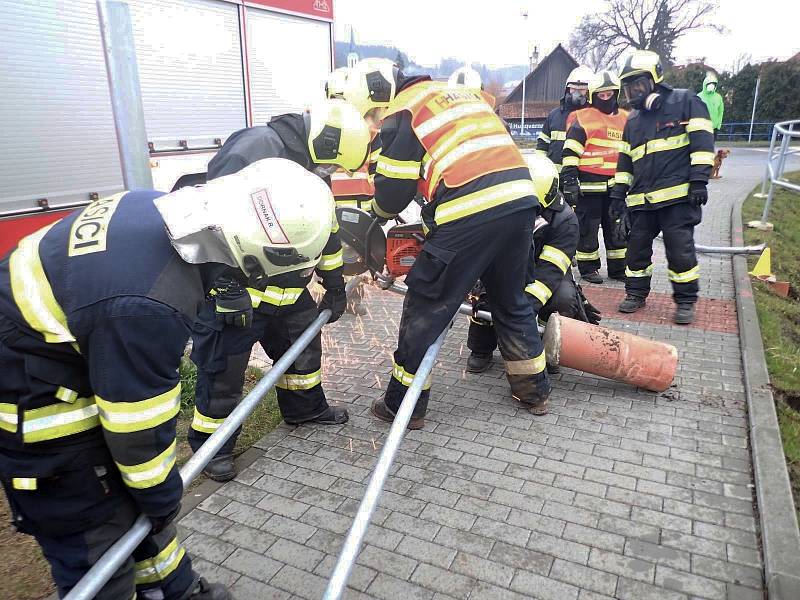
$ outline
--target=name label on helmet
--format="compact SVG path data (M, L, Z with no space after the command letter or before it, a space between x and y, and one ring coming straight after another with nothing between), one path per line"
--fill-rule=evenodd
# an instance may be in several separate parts
M623 132L621 130L614 128L607 128L607 138L610 140L622 140L622 136Z
M68 257L78 256L105 251L106 246L109 223L124 193L110 197L96 200L87 205L73 223L70 233L68 245Z
M275 244L288 244L289 240L281 226L279 221L272 206L266 188L252 193L250 197L259 219L270 241Z

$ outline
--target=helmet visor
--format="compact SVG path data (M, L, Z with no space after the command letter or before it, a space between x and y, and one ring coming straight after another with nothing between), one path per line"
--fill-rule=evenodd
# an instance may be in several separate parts
M622 85L626 99L630 104L637 98L647 97L654 89L654 83L652 79L649 75L641 75L630 79L626 79Z

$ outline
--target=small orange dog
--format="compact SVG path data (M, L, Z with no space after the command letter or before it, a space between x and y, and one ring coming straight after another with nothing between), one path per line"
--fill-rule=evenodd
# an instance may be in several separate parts
M714 159L714 162L712 170L711 177L713 179L721 178L720 171L722 164L723 160L729 156L731 150L725 149L718 150Z

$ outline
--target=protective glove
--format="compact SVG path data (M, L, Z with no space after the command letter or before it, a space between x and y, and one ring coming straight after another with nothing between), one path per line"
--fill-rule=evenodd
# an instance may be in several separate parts
M342 316L345 311L347 303L346 293L344 288L334 288L326 290L326 291L318 306L320 311L327 309L331 310L331 317L327 323L334 323Z
M564 183L563 195L566 202L574 208L580 200L581 196L580 183L576 180L569 180Z
M613 224L613 228L611 232L611 242L616 246L626 246L629 237L631 226L631 217L630 212L627 208L624 198L616 197L612 197L609 209L609 215Z
M708 200L707 184L702 182L692 181L689 186L688 200L695 207L699 207L705 205Z
M586 318L586 322L597 325L601 320L601 314L600 310L590 303L583 293L581 286L576 284L577 293L584 313Z
M230 326L246 328L252 326L253 316L252 303L248 292L239 283L232 280L217 280L215 299L215 309L216 319Z
M164 530L175 518L180 513L181 505L179 502L167 515L158 517L150 516L148 517L151 523L152 530L151 534L157 534Z

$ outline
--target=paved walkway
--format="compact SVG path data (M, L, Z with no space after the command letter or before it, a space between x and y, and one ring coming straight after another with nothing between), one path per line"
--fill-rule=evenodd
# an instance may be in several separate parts
M702 256L702 316L693 327L673 327L662 244L656 242L654 292L646 312L624 320L612 308L621 295L620 285L586 286L588 295L607 310L604 325L675 344L681 360L674 387L661 395L565 369L554 381L551 414L535 418L512 401L499 358L485 375L466 374L465 318L452 329L438 358L426 428L406 435L352 577L348 598L510 600L602 600L762 599L762 572L730 258ZM371 314L363 319L346 316L325 331L325 386L330 399L350 405L351 422L340 427L280 427L259 443L259 456L236 480L220 488L180 521L187 548L197 557L197 569L207 577L232 584L238 599L320 598L388 429L369 415L369 404L382 394L391 363L402 298L370 288L366 300ZM730 241L730 210L735 199L750 190L763 171L763 154L736 149L723 168L723 179L710 183L711 197L698 237L699 243L726 244Z

